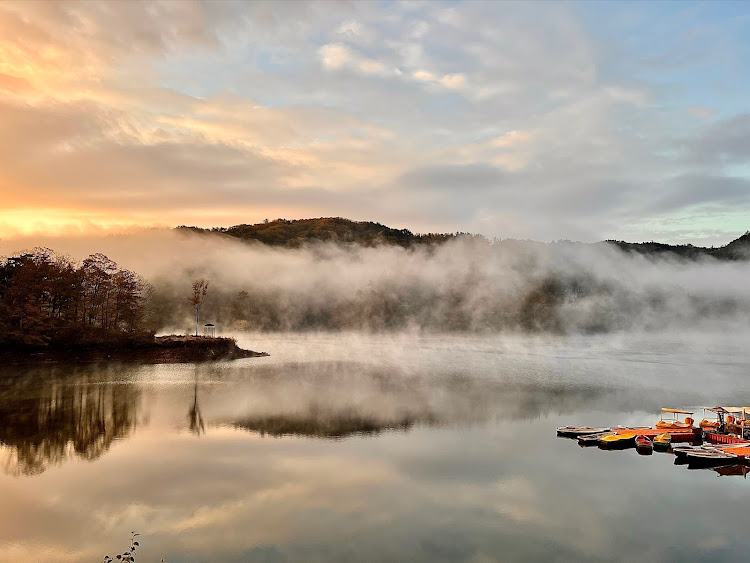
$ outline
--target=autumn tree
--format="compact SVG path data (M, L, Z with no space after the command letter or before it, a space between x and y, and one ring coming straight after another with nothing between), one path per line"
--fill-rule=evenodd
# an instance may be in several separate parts
M145 284L137 274L122 268L103 254L92 254L79 266L65 256L58 256L50 249L36 248L31 251L0 260L0 345L5 342L34 347L69 343L104 333L137 332L141 327Z
M206 296L209 283L209 281L202 278L194 281L192 285L193 293L192 297L189 300L191 304L195 309L196 313L196 329L195 336L198 337L198 331L200 311Z

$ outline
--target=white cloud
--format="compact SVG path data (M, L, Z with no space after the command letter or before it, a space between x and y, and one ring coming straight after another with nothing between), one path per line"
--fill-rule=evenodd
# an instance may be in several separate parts
M529 130L525 131L521 130L513 130L501 136L495 138L491 141L491 145L495 147L513 147L525 144L532 140L537 132Z
M714 109L702 106L693 106L686 109L693 117L704 118L708 118L713 116L716 114L716 110Z
M440 83L447 88L452 89L458 89L463 88L466 84L466 77L462 74L447 74L440 79Z
M427 22L423 21L417 21L411 28L409 35L412 38L418 40L424 37L430 30L430 26Z
M353 37L359 36L362 30L362 26L356 20L350 20L342 23L337 30L337 33L344 36Z
M434 73L427 71L423 70L419 70L412 73L412 75L416 80L424 82L430 82L434 81L436 77L435 77Z
M369 74L375 74L382 75L386 73L386 68L384 64L378 61L371 59L362 59L357 63L357 67L364 73Z
M608 86L603 89L603 92L613 100L617 102L629 104L639 107L643 107L647 105L648 101L648 94L642 90L638 89L613 86Z
M347 47L341 44L325 44L319 50L320 56L325 67L331 69L337 69L342 67L352 59L352 53Z

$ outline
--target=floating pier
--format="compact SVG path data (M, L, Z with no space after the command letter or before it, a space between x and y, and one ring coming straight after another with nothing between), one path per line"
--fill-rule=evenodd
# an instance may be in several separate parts
M703 420L696 426L692 417L694 412L680 409L662 408L662 418L653 426L615 426L609 427L569 426L557 428L557 436L576 439L581 446L597 445L603 449L623 449L635 447L641 454L659 451L675 454L675 464L687 463L690 468L708 468L725 466L746 465L750 466L750 440L745 437L750 435L750 407L737 408L731 407L712 407L703 409L717 414L716 420ZM747 471L725 472L721 474L735 474L745 476L748 472ZM740 413L742 418L728 417L728 413ZM664 420L664 414L672 415L672 420ZM677 419L679 415L687 415L683 422Z

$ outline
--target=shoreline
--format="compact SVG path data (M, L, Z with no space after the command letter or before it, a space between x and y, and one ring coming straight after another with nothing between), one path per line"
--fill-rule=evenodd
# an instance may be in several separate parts
M169 335L154 338L151 342L139 342L129 345L116 345L96 343L79 345L68 349L41 349L20 351L0 350L0 365L22 365L80 363L135 362L154 364L185 363L213 361L226 361L238 359L270 356L265 352L241 349L233 338L215 337L217 338Z

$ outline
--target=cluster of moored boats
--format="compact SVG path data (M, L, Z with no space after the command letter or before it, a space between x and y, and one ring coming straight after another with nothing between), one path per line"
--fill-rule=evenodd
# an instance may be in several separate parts
M617 426L606 428L579 426L568 426L557 428L558 436L577 439L580 446L596 446L609 449L635 447L639 454L649 455L654 451L672 452L675 456L675 463L685 463L694 467L716 467L741 464L750 465L750 407L705 407L703 420L696 425L692 417L693 411L663 408L660 420L653 426ZM681 415L686 415L683 421L679 420Z

